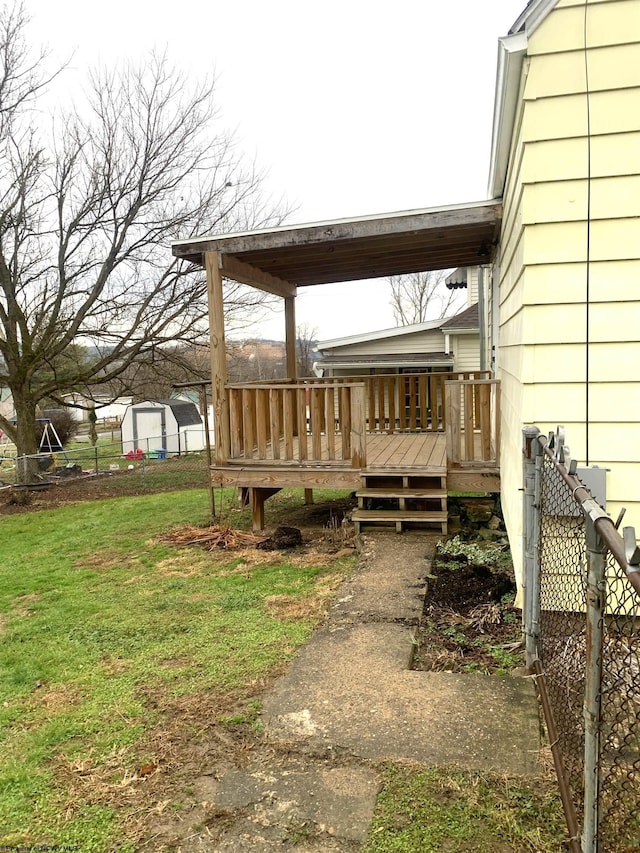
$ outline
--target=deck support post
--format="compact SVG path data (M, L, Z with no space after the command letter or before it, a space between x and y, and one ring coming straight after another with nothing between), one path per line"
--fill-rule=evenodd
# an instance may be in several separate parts
M266 500L273 495L280 491L280 488L270 488L250 487L247 491L251 505L252 513L252 529L255 534L264 530L264 505Z
M304 495L305 505L311 505L314 503L313 496L313 489L305 489L304 491Z
M285 303L285 329L286 351L286 374L288 378L295 381L297 377L296 327L295 306L295 297L286 297L284 301Z
M212 398L214 415L215 454L216 465L227 465L231 453L229 403L226 386L227 381L226 351L224 326L223 281L218 252L205 252L205 264L209 304L209 314L211 345Z

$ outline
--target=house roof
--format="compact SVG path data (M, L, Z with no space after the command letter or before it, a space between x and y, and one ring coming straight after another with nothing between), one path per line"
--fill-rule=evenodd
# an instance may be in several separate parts
M362 355L340 355L322 356L314 363L321 367L360 368L388 368L411 367L446 366L452 365L454 360L452 355L444 352L426 352L424 353L393 353Z
M471 330L479 330L479 309L478 302L453 317L444 322L440 327L442 331L449 332L460 330L464 331Z
M259 281L302 286L371 278L489 262L498 238L502 212L500 199L301 225L285 226L237 234L210 235L172 243L173 255L203 266L206 252L220 252L220 267L226 277L259 285Z
M317 346L320 351L327 349L333 349L339 347L368 342L372 340L378 340L422 332L440 328L442 320L438 319L416 324L412 324L380 330L324 341L318 342Z

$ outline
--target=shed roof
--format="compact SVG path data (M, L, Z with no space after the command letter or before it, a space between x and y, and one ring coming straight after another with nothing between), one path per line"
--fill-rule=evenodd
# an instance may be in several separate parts
M285 226L237 234L210 235L172 243L173 255L204 266L204 252L218 252L240 263L245 273L251 268L280 281L303 286L371 278L489 262L498 238L502 212L500 198L486 201L302 225ZM234 278L232 267L224 272Z
M159 400L158 403L169 407L172 411L179 427L195 425L202 426L202 418L198 412L197 408L193 402L175 399Z

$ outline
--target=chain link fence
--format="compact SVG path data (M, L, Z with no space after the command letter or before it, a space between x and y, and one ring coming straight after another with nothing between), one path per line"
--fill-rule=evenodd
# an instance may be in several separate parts
M197 487L207 488L209 484L207 450L182 450L173 451L162 449L162 445L178 446L178 436L166 436L157 440L146 440L145 445L125 452L120 441L101 441L95 446L89 444L63 449L44 450L35 455L18 457L9 451L0 454L0 487L10 488L20 485L40 487L56 484L116 495L146 490L151 491ZM182 448L186 444L182 436Z
M610 853L640 850L640 558L634 528L625 528L624 538L578 478L561 430L547 439L534 428L526 428L524 439L525 510L524 515L524 624L528 665L536 674L571 839L570 846L575 853Z

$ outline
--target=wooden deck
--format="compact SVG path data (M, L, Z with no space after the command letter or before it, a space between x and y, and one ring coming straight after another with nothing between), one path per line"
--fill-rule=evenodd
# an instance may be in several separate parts
M364 377L364 381L275 383L268 385L228 386L229 401L216 447L216 463L212 469L212 485L239 488L252 506L255 530L264 526L264 502L282 487L304 488L309 500L313 489L355 489L359 505L353 516L357 528L364 523L395 523L397 529L410 522L434 522L446 533L448 491L499 491L499 429L498 418L499 384L495 380L434 377L395 375L391 377Z
M422 469L428 468L438 472L446 472L446 438L444 433L410 433L408 434L369 434L366 439L367 461L363 469L358 469L358 475L361 470L372 471L392 468L405 470ZM343 459L342 437L338 434L333 437L334 447L330 451L328 437L323 434L320 438L320 451L319 458L312 460L300 460L299 439L295 436L292 441L293 459L285 459L285 439L280 439L280 454L276 452L275 459L271 442L267 444L266 453L267 459L255 449L251 455L229 458L229 467L234 468L238 465L273 469L331 467L340 468L349 467L350 463Z

